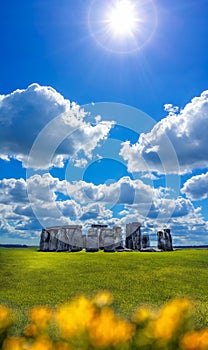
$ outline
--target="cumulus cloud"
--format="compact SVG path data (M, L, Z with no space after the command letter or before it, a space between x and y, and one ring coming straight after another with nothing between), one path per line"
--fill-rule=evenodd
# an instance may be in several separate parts
M174 114L178 113L179 109L179 107L177 106L175 106L171 104L165 104L164 106L164 110L172 114Z
M0 219L5 220L11 229L16 227L16 232L30 230L40 230L41 225L45 226L71 224L76 220L76 223L86 223L90 224L96 222L114 224L120 220L113 218L112 207L117 203L121 205L131 205L131 203L140 203L145 208L149 208L153 200L161 195L161 189L155 189L139 180L132 180L128 177L121 178L117 183L105 184L96 186L96 185L82 181L71 183L55 178L48 173L41 175L35 175L26 180L22 179L8 179L0 180L0 198L1 204Z
M163 219L175 217L183 217L189 214L190 213L194 213L195 209L193 205L189 199L186 199L182 197L179 197L175 199L163 198L154 202L151 207L147 216L149 217Z
M91 158L92 152L99 142L106 138L112 126L112 122L97 121L94 126L86 121L86 114L78 105L67 100L53 88L36 84L32 84L27 89L14 91L10 94L0 96L0 158L7 160L14 158L21 161L25 167L28 165L28 156L30 153L29 165L38 168L45 168L53 165L57 167L62 167L66 159L72 159L76 160L78 152L82 150L87 158ZM31 148L36 139L35 147L30 154Z
M0 203L5 204L15 203L19 202L24 203L28 201L27 191L26 184L25 180L21 178L22 179L15 179L11 178L9 179L4 179L0 180Z
M128 142L123 143L120 154L127 163L129 171L154 171L158 173L187 173L196 168L204 168L208 166L207 129L208 131L208 91L204 91L201 96L193 98L191 102L186 105L178 114L173 113L173 108L171 104L165 107L169 111L169 115L156 124L150 132L145 134L141 134L137 143L132 145Z
M195 176L192 177L185 182L181 191L183 194L187 194L185 195L192 200L200 200L207 199L208 197L208 171L207 173Z
M57 225L65 225L74 224L76 219L76 224L89 224L94 223L94 220L104 223L104 221L112 218L112 212L110 209L106 208L104 203L98 203L94 202L88 203L82 203L82 205L73 199L66 198L59 200L58 196L67 192L67 183L64 179L63 181L53 177L47 173L41 176L36 174L27 180L21 179L6 179L0 180L0 203L1 201L0 213L1 233L8 232L17 235L18 233L22 236L24 232L28 231L40 233L42 227ZM29 194L29 199L27 195L27 189Z
M83 181L76 181L72 183L65 183L67 190L68 195L81 203L85 203L90 201L97 202L101 202L111 204L122 204L145 203L151 203L155 197L161 197L162 190L154 188L149 185L145 184L140 180L132 180L128 177L123 177L117 182L109 184L110 185L104 184L96 185L92 183L88 183Z
M142 174L142 178L152 180L152 181L157 180L160 178L151 173L147 173L143 175Z

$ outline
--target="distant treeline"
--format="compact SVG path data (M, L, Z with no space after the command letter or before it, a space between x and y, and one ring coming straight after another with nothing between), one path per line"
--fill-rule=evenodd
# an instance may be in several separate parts
M179 249L189 249L204 248L208 248L208 245L189 245L185 246L174 246L174 248Z
M0 244L0 247L7 248L28 248L28 246L27 245L13 244Z

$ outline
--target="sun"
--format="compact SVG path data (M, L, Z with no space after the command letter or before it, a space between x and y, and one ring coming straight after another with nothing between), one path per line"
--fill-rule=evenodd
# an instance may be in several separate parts
M143 48L152 39L155 32L158 21L157 10L154 2L157 0L90 0L91 2L88 13L88 26L91 36L98 45L108 51L119 54L126 54L133 53Z
M134 33L138 24L139 20L134 4L131 1L127 0L117 0L115 4L109 9L109 14L107 18L107 23L111 32L115 35L118 36L128 36Z

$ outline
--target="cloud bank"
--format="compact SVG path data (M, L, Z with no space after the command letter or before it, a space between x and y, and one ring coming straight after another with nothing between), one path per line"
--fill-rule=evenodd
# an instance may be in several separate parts
M189 198L194 201L196 200L200 200L207 199L208 197L208 171L207 173L195 176L192 177L185 182L181 191L184 194Z
M121 178L118 182L107 185L96 185L82 181L77 181L72 183L54 177L47 172L43 175L35 175L26 180L22 179L6 179L0 180L0 199L1 203L0 214L0 221L1 233L7 233L11 236L17 236L27 238L32 237L37 239L41 231L41 227L45 226L69 224L79 224L83 225L84 229L93 223L113 224L120 225L124 228L125 224L131 221L141 221L143 224L143 229L156 234L158 228L165 226L172 228L179 244L181 236L189 235L189 239L195 242L202 242L196 239L201 239L205 237L206 233L206 223L202 217L200 212L200 208L195 209L190 199L179 197L175 199L167 198L165 193L164 188L155 189L139 180L132 180L127 177ZM115 218L113 209L116 202L123 209ZM27 192L28 188L30 193L30 198L33 202L28 201ZM197 237L200 231L201 238Z
M67 100L53 88L36 84L32 84L26 90L17 90L7 95L0 95L0 158L7 160L14 158L21 161L25 168L28 164L28 155L30 154L31 148L38 135L41 135L39 148L36 147L35 159L30 159L30 165L39 168L45 168L49 166L63 167L65 159L71 159L76 160L77 154L82 151L87 158L91 158L93 150L99 143L107 137L113 123L96 120L94 126L87 122L85 113L78 105Z
M146 134L141 134L137 143L131 146L129 142L123 143L120 154L127 163L129 171L154 171L158 173L188 173L197 168L203 168L208 167L208 152L207 141L208 119L208 91L204 91L201 96L193 98L191 102L189 103L177 114L178 108L169 105L165 105L165 109L169 111L169 115L156 124L150 132Z

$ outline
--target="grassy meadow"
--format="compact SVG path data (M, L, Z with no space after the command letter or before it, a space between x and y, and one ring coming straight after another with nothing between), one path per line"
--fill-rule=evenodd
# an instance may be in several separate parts
M75 296L82 294L91 297L98 291L103 289L111 291L114 297L114 309L120 314L126 317L130 316L135 308L140 305L146 305L157 308L172 298L181 297L188 297L193 301L194 309L194 315L193 322L196 327L208 327L208 249L187 249L161 253L142 253L138 252L124 253L87 253L83 252L75 253L46 253L38 252L35 248L21 249L12 249L0 248L0 302L10 307L15 311L16 319L16 332L25 325L27 310L35 305L45 305L54 307L69 300Z

